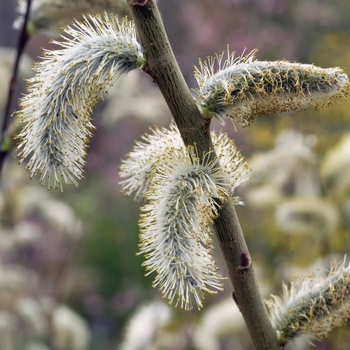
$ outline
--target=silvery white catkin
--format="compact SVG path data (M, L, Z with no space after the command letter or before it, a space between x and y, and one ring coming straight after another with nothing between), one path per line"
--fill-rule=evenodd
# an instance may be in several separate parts
M62 30L72 38L62 36L63 42L53 41L57 45L62 46L61 50L45 50L43 60L34 66L35 76L28 80L28 93L20 101L21 110L16 113L18 118L26 124L19 135L18 156L22 162L25 158L30 157L27 167L31 177L40 174L40 183L51 188L62 187L61 178L68 184L72 183L77 185L77 179L82 178L86 145L94 125L90 122L92 109L97 102L122 73L126 73L134 69L141 69L145 64L145 59L141 47L136 40L136 34L133 22L126 19L119 21L117 17L109 16L105 13L103 17L99 16L91 16L83 22L76 21L72 26L67 26Z

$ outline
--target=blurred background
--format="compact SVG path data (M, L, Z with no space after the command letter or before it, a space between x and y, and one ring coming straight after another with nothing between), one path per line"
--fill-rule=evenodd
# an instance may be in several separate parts
M137 72L122 78L93 112L93 123L97 128L89 145L85 177L78 187L65 186L63 193L42 189L36 179L30 180L23 164L18 166L12 154L8 157L1 179L0 198L0 350L93 350L128 349L205 350L252 349L248 334L240 315L231 298L232 288L227 280L224 292L206 298L203 311L185 311L168 306L158 291L151 287L153 276L144 277L143 257L134 255L138 252L138 218L140 205L120 194L118 168L122 159L149 126L169 126L171 116L158 90L146 74ZM227 121L225 125L213 121L213 128L225 130L236 142L252 169L250 179L236 192L246 204L237 208L265 299L271 294L281 295L281 283L295 276L329 267L331 260L343 261L350 248L350 125L349 100L324 110L282 114L258 118L251 127L244 129ZM199 59L226 50L227 45L238 54L258 48L257 59L298 61L324 67L340 66L350 75L349 16L350 4L349 0L299 0L291 1L269 0L159 0L158 4L176 57L190 87L197 88L192 69ZM82 12L97 13L104 9L124 16L127 12L123 2L96 0L86 1L34 0L30 25L31 35L23 56L11 112L18 109L17 99L25 92L24 78L33 75L29 68L45 48L50 48L49 39L58 37L59 27L79 17ZM19 32L12 25L18 17L16 0L0 1L0 121L3 116ZM345 327L336 331L329 339L311 346L305 338L288 345L286 349L350 349L350 327ZM219 251L215 252L222 275L228 275Z

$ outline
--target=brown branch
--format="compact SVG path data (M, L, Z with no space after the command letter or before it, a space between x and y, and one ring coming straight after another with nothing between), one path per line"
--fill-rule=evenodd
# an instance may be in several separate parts
M144 48L148 63L145 70L158 85L167 103L186 145L196 145L198 156L201 160L203 155L214 148L210 136L210 121L203 119L178 66L170 45L158 10L154 0L130 0L128 1L141 40ZM229 272L230 278L234 287L234 297L242 313L256 349L261 350L279 350L276 334L269 321L264 303L260 294L253 270L253 266L238 219L232 202L229 198L222 206L219 217L214 222L217 235ZM212 151L211 155L214 161L216 156Z

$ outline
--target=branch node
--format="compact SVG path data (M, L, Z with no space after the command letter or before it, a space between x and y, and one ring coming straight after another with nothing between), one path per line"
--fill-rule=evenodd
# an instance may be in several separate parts
M236 269L237 271L248 270L250 268L252 261L248 255L247 253L242 253L241 256L241 265Z

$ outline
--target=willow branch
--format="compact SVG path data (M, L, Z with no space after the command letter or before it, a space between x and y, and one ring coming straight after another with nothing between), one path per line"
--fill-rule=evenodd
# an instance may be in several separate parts
M179 68L170 45L158 10L154 0L128 0L137 29L144 48L148 63L144 70L148 73L159 87L166 101L186 145L196 145L199 159L214 148L210 136L210 120L205 120L201 115ZM228 268L231 281L234 287L234 298L244 318L256 349L278 350L279 346L276 339L276 335L267 316L267 312L256 281L250 256L232 201L228 199L222 206L219 217L214 222L218 239ZM213 161L216 156L212 151Z
M25 46L28 41L29 37L27 30L27 22L28 22L31 4L31 0L27 0L27 4L26 11L23 22L22 27L20 31L18 40L16 56L12 74L9 85L7 100L3 118L1 122L0 143L0 178L2 171L3 165L6 158L11 149L12 144L9 141L5 147L5 138L9 137L10 132L8 131L9 127L11 114L10 110L13 100L13 96L16 88L16 84L19 66L20 60L22 56Z

